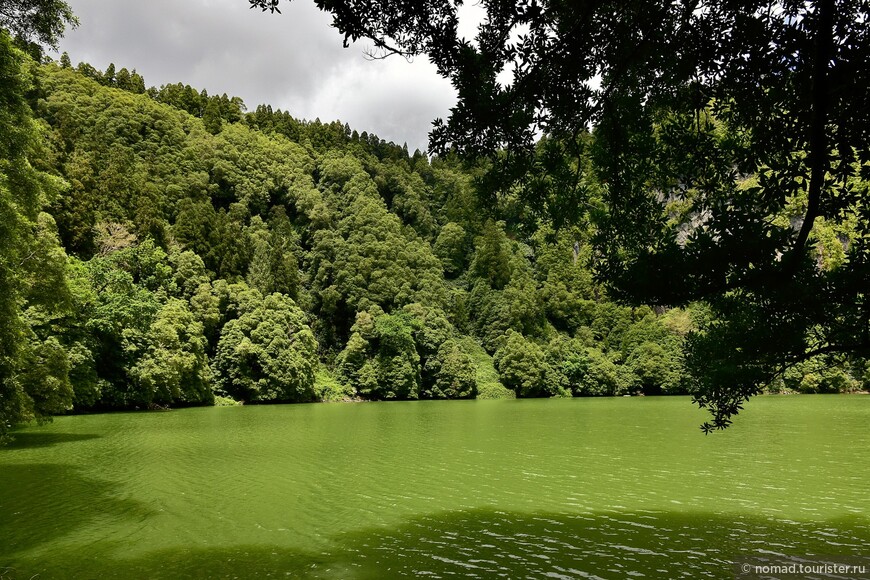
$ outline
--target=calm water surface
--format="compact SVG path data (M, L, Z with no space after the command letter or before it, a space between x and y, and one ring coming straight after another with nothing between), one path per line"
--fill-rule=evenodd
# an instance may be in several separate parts
M802 396L755 398L730 430L704 437L697 427L705 417L687 398L657 398L337 404L193 409L166 412L65 417L18 433L16 443L0 451L0 579L39 578L387 578L392 577L731 578L733 558L765 554L870 556L870 460L870 396Z

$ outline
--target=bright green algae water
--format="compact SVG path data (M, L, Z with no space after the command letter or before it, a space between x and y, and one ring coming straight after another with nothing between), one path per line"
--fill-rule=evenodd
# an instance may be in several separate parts
M728 431L704 437L697 426L706 417L685 398L647 398L340 404L195 409L57 418L52 424L19 431L15 444L0 451L0 578L250 578L263 577L386 578L400 576L469 577L732 578L731 559L760 554L870 556L870 460L870 396L803 396L756 398Z

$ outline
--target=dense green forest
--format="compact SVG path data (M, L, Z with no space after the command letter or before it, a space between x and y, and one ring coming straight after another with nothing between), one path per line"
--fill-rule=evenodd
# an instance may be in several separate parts
M620 306L594 274L596 217L609 211L594 182L586 183L592 209L584 220L568 225L550 223L509 193L492 203L475 191L492 167L466 163L451 155L430 157L337 122L304 121L264 104L249 112L238 97L215 96L179 83L151 89L135 70L71 65L69 58L33 60L3 32L0 41L0 92L3 99L0 186L2 197L0 288L3 294L0 435L17 423L60 413L173 406L356 399L377 400L572 396L693 393L693 379L684 369L684 341L714 315L703 302L681 308ZM775 391L832 392L866 389L870 374L863 359L814 358L788 368L768 389ZM813 233L817 267L831 271L843 263L851 226L817 221ZM806 202L797 197L777 219L787 224ZM542 158L553 154L544 138L537 146Z

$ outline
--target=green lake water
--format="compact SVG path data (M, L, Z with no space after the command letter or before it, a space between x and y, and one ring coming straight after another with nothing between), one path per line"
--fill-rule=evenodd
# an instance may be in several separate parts
M728 431L705 436L697 428L706 416L686 398L643 398L335 404L218 408L63 417L50 424L19 431L15 444L0 450L0 580L39 578L388 578L393 577L732 578L731 560L759 554L870 556L870 429L870 396L756 397Z

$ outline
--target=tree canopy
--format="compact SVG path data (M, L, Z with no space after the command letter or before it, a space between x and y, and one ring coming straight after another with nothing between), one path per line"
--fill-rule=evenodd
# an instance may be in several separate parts
M76 26L78 21L68 3L62 0L3 0L0 4L0 27L9 31L12 35L27 41L50 45L55 48L67 25Z
M691 49L656 37L670 25L647 22L640 7L590 6L588 17L616 34L627 21L656 51L626 54L626 79L601 66L573 107L556 107L576 83L519 82L535 71L497 72L495 84L461 93L459 101L503 95L502 114L534 97L536 116L514 140L498 137L471 147L452 137L434 156L424 155L337 122L305 121L264 104L247 113L243 101L178 83L148 88L133 68L33 59L4 31L0 31L0 130L0 231L0 440L15 424L64 412L188 405L354 399L485 398L689 393L714 412L708 429L725 426L747 396L760 391L840 392L867 389L866 247L868 172L860 119L841 132L845 106L862 107L850 84L833 85L824 120L825 174L818 186L811 136L813 101L789 103L813 50L799 51L795 61L756 79L764 91L752 92L752 52L713 59L723 71L688 74L677 64ZM783 17L784 4L769 14L715 6L667 4L668 16L685 14L687 31L732 14L737 24L716 34L779 26L784 37L757 41L763 54L817 32L822 14L811 4ZM537 44L521 50L537 34L568 35L581 7L522 4L503 42L531 59ZM477 40L442 44L445 68L458 74L498 45L486 33L507 5L483 5L490 15ZM387 3L370 10L409 10L410 18L387 20L397 30L451 28L455 5ZM863 7L842 4L860 16L857 22L834 20L833 55L847 54L848 34L863 34ZM566 74L574 41L566 37L563 56L542 51L539 65ZM377 45L384 51L427 48L402 35ZM432 141L464 126L458 117L436 126ZM828 61L825 79L838 78L839 56ZM670 59L653 57L665 48L684 51ZM602 9L628 12L609 21Z
M447 121L435 120L429 143L435 153L459 152L468 159L488 158L491 169L479 182L481 195L497 198L516 196L539 215L548 215L556 225L582 221L598 193L604 206L594 213L597 225L595 271L615 297L629 304L682 305L701 299L715 314L687 340L687 361L696 401L714 415L706 429L725 427L744 401L796 363L821 355L870 353L870 310L864 292L870 274L866 179L870 168L870 3L853 0L718 2L707 1L589 2L526 0L481 2L485 15L473 40L458 36L458 2L318 0L347 42L367 37L381 54L426 55L457 89L458 101ZM250 0L252 7L275 10L278 0ZM844 256L835 266L823 257L839 251ZM835 232L842 224L849 224L850 235Z

